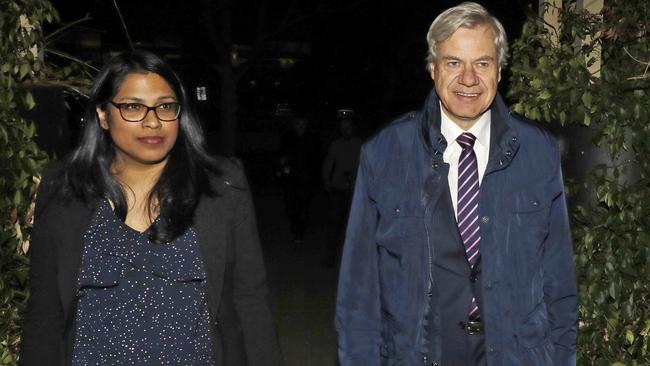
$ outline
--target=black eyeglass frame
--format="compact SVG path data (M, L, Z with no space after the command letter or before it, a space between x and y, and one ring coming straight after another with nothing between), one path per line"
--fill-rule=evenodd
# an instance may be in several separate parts
M156 117L161 121L166 122L170 122L175 121L179 118L181 110L181 105L177 102L173 102L169 103L167 102L156 105L152 107L146 105L141 103L128 102L124 103L116 103L112 101L108 102L117 108L122 118L123 119L128 122L140 122L145 119L149 112L153 110ZM129 104L135 104L140 105L147 109L142 118L137 120L129 119L124 116L121 106ZM160 117L158 113L157 108L163 105L168 105L171 104L178 106L176 116L172 119L164 119Z

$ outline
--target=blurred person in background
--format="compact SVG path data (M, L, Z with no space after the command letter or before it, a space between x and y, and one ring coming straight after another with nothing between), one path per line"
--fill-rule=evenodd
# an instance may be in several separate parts
M318 174L320 154L320 141L310 132L308 119L298 114L291 120L291 128L282 136L280 150L280 169L278 173L281 179L285 208L289 221L294 243L299 244L304 241L309 219L309 209L318 181Z
M327 266L334 266L339 259L353 191L359 161L359 157L362 141L359 137L355 136L356 126L353 120L349 116L339 119L339 137L330 144L322 168L323 185L329 196L327 247L325 260L323 264Z

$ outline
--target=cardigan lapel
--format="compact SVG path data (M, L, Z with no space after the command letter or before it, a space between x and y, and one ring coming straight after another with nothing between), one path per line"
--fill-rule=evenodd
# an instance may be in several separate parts
M78 276L81 265L81 260L84 243L84 234L88 227L92 216L93 210L77 200L73 200L68 203L62 204L54 209L60 209L60 212L66 212L66 215L61 215L56 230L52 235L57 235L60 245L57 249L58 272L57 276L64 318L64 323L68 326L72 324L71 319L74 315L75 303L77 292Z
M227 241L226 232L228 223L223 223L223 218L227 216L222 212L223 208L223 204L217 204L223 197L218 196L212 197L208 197L204 195L201 200L194 214L194 220L193 227L196 231L198 237L203 264L207 277L207 299L210 312L213 318L216 318L221 298L222 289L226 264L226 248L222 248Z

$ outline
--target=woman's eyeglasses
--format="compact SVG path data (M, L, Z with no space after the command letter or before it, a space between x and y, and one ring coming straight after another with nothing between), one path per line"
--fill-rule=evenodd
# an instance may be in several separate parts
M161 121L172 121L177 120L180 114L180 104L176 102L168 103L164 103L151 107L145 105L140 103L135 103L131 102L127 103L115 103L112 101L109 102L118 109L122 118L129 122L139 122L143 120L151 109L153 110L157 118Z

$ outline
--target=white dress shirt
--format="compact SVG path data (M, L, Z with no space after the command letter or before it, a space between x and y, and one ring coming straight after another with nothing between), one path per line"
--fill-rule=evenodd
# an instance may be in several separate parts
M490 125L491 115L490 110L486 111L472 127L467 131L463 130L446 115L441 105L440 107L441 115L441 132L447 142L447 147L443 155L443 161L449 164L448 182L455 216L457 216L457 203L458 197L457 193L458 185L458 163L462 148L456 140L462 133L467 132L472 133L476 138L474 149L477 159L479 179L479 185L481 184L483 176L485 172L489 155L490 133Z

